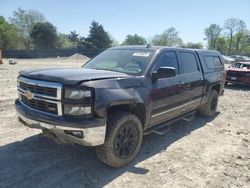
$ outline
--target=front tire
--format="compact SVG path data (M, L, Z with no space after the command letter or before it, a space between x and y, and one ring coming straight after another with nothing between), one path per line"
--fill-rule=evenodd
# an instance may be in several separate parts
M198 109L199 113L203 116L207 117L211 117L216 113L218 101L218 92L215 90L211 90L209 98L207 102L202 106Z
M143 135L143 131L141 123L137 116L131 113L125 112L117 112L110 115L108 122L105 143L102 145L96 147L96 152L99 159L107 165L116 168L121 167L125 165L134 159L138 152L141 145Z

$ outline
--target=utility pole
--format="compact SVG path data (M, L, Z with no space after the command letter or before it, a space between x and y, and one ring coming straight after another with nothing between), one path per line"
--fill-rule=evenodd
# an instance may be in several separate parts
M3 64L2 57L2 51L0 49L0 64Z

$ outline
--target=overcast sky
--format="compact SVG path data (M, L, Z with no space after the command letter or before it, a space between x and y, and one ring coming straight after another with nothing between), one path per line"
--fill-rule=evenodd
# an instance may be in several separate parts
M186 42L204 42L204 29L213 23L222 25L226 19L233 17L241 19L247 24L248 29L250 29L250 0L154 0L97 0L62 0L58 1L48 0L0 0L0 14L7 19L12 16L14 10L17 10L19 6L23 9L33 9L37 10L43 14L49 22L56 26L58 31L66 34L73 30L75 30L83 36L87 37L91 20L95 20L103 25L106 30L118 41L122 42L127 34L138 34L148 39L152 38L155 34L159 34L169 27L175 27L179 33L180 37Z

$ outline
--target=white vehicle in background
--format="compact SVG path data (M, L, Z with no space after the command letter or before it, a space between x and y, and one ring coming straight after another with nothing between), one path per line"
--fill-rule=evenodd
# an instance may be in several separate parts
M226 64L230 64L236 61L235 60L235 59L231 57L223 55L222 54L223 59L224 59Z

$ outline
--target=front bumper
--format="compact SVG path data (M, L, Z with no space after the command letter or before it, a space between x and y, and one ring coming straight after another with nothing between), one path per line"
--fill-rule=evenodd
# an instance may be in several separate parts
M250 83L250 78L238 77L234 80L230 79L232 78L228 76L226 78L226 82L235 84L248 85L249 87Z
M67 118L62 116L58 116L39 111L31 108L27 106L21 102L17 99L15 103L16 108L16 112L20 122L27 126L31 128L43 129L48 130L53 133L54 133L57 139L63 142L74 143L87 146L95 146L103 144L105 140L106 128L106 120L103 118L94 118L90 119L74 118ZM65 133L68 131L81 131L83 134L83 138L78 138L72 135Z

